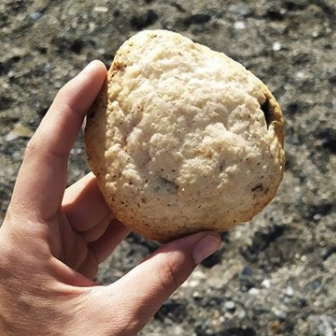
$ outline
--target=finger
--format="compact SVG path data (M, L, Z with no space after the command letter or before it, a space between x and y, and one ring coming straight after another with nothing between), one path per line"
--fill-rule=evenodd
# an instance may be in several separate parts
M188 277L196 266L199 263L218 249L220 245L220 239L218 234L207 232L203 232L175 241L164 246L157 251L152 256L115 283L107 287L100 288L92 292L93 298L97 304L95 307L99 311L111 311L120 316L116 316L116 320L122 320L124 325L128 325L131 330L125 331L124 335L132 335L137 333L150 319L167 299ZM123 309L115 309L116 306Z
M27 147L22 166L19 173L12 200L14 204L18 204L24 208L27 216L32 214L36 217L43 219L53 217L56 213L60 206L64 191L67 175L67 158L81 127L85 115L101 88L106 76L106 68L100 61L94 61L87 66L82 72L64 86L59 92L49 110Z
M84 239L86 243L92 243L96 241L103 236L107 229L113 219L111 215L107 215L101 222L92 228L88 230L81 233L81 234Z
M98 268L98 263L96 258L94 254L90 251L88 251L85 261L79 266L77 270L79 273L92 280L95 276L97 274Z
M92 251L96 258L99 263L103 262L113 251L119 244L123 240L130 234L130 230L124 226L121 222L116 219L114 219L108 226L106 230L102 236L96 241L88 245L91 251Z
M86 257L79 267L75 268L82 274L86 276L92 280L96 274L98 269L98 265L108 257L124 238L128 235L130 231L116 219L114 219L108 223L107 227L105 231L100 238L92 243L88 244L88 247ZM81 234L85 237L89 232L92 236L91 230Z
M104 222L104 218L106 226L113 217L111 211L105 201L98 187L95 176L91 173L89 173L73 185L66 189L62 204L62 208L68 219L75 231L80 232L91 230L91 229L96 230L96 226Z

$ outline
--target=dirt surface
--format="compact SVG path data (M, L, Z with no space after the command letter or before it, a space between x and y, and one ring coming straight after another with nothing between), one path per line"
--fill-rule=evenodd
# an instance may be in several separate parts
M224 1L141 0L99 1L99 5L89 1L0 0L0 194L1 204L0 221L4 216L25 146L47 109L58 89L92 59L99 58L109 65L118 46L133 33L146 28L164 28L179 32L218 51L222 51L242 63L268 84L282 106L286 120L286 143L287 161L285 178L275 200L264 212L249 223L223 234L223 245L221 251L203 263L186 283L160 310L140 335L226 336L289 335L336 336L336 213L336 61L335 44L336 4L334 0ZM98 282L111 283L143 259L157 245L132 234L100 269ZM80 138L71 154L69 184L88 172L82 138Z

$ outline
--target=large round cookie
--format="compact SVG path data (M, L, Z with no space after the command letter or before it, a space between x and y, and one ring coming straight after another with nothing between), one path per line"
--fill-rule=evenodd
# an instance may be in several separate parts
M200 230L225 230L250 219L259 212L272 200L282 179L285 160L283 148L284 137L282 113L276 100L265 85L241 65L223 54L210 49L176 33L160 30L140 32L124 43L118 51L108 73L107 81L88 116L85 136L89 163L98 180L101 191L116 217L135 232L155 240L163 242Z

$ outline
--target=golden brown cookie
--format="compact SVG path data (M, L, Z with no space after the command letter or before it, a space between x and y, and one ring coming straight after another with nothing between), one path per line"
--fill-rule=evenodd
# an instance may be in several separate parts
M146 237L162 242L203 230L225 230L250 219L264 208L273 198L282 179L285 161L283 146L284 141L283 118L279 105L267 87L256 77L241 65L223 54L210 49L176 33L160 30L140 32L124 43L118 51L108 73L107 81L88 117L85 135L89 163L98 180L101 191L116 217L134 231Z

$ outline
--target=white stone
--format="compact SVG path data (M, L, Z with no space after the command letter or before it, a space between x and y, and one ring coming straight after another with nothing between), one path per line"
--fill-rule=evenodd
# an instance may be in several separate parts
M242 21L238 21L234 23L234 29L238 30L242 30L246 29L246 26L244 22Z
M283 48L282 47L281 43L277 41L278 42L274 42L272 47L274 51L279 51Z
M271 281L269 279L265 279L261 284L264 288L269 289L271 286Z

